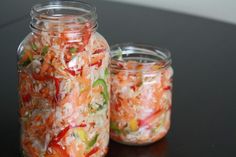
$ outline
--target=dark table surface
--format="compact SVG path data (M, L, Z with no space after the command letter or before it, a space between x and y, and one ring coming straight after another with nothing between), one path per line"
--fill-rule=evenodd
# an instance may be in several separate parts
M232 25L201 18L165 11L154 9L117 3L96 0L92 1L97 7L99 19L99 32L104 35L110 44L132 41L149 43L168 48L172 51L173 62L173 66L175 70L174 80L172 126L170 131L166 137L157 143L148 146L138 147L134 147L126 146L111 142L108 157L218 157L232 157L236 156L236 77L236 25ZM17 114L18 105L17 98L16 50L19 43L29 31L29 11L33 3L40 2L39 0L10 0L0 2L0 47L1 51L0 56L0 70L1 74L0 81L0 92L1 96L0 115L0 133L1 137L0 144L1 149L0 154L1 157L14 157L19 156L19 126Z

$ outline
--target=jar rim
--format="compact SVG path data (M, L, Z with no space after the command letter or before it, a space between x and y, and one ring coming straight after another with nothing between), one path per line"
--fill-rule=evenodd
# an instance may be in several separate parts
M138 70L136 69L127 69L122 67L124 66L118 66L124 64L125 64L129 61L134 61L133 64L136 64L141 65L148 68L149 67L156 65L159 67L154 70L151 72L158 71L161 69L166 68L170 66L172 62L171 57L171 52L167 49L161 48L153 45L141 43L128 42L130 43L124 43L116 44L112 46L111 47L110 56L111 54L111 69L114 70L136 71ZM122 55L122 59L118 58Z
M97 28L97 24L96 19L97 21L96 7L91 4L85 2L79 1L75 1L64 0L60 1L52 1L39 3L33 6L30 13L32 19L30 25L32 29L37 29L39 30L41 29L39 24L40 22L39 21L47 22L51 22L55 24L65 24L65 25L73 23L85 24L89 23L91 24L90 28L94 30ZM75 26L77 25L73 26L78 29L82 26ZM45 31L47 30L42 30L40 31Z

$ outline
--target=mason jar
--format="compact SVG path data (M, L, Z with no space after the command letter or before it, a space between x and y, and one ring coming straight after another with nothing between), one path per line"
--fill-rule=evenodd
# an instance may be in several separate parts
M23 156L28 157L100 157L106 155L109 138L109 83L109 71L108 67L109 61L109 47L107 42L103 36L96 32L97 26L97 15L94 7L86 3L71 1L54 1L38 4L32 7L30 27L32 31L26 37L21 43L17 51L18 59L19 93L19 115L21 126L21 144Z
M120 44L112 46L111 51L111 116L110 131L111 139L120 143L131 145L143 145L152 143L159 140L165 136L170 128L170 124L172 100L172 79L173 71L171 65L171 61L170 52L167 50L152 46L144 45L142 44L128 43L126 44Z

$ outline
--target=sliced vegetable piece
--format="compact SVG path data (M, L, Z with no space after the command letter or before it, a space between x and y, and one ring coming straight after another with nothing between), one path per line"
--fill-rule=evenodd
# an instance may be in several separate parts
M118 135L122 133L120 129L118 127L116 123L112 122L111 121L110 126L111 130L117 134L118 134Z
M106 104L108 104L109 98L108 88L106 83L105 80L100 78L101 79L96 80L93 84L93 87L95 87L99 85L101 85L103 88L103 92L101 93L103 96L105 105Z
M35 43L31 43L31 47L34 51L38 51L36 50L38 49L36 44Z
M135 119L133 119L129 121L129 126L131 131L134 132L138 130L138 121Z
M68 126L62 130L59 134L50 141L48 146L51 147L58 143L66 134L69 130L71 127L72 126Z
M93 54L97 54L101 53L105 51L105 49L98 49L94 51Z
M33 57L31 52L29 51L23 51L21 57L20 58L20 62L19 60L20 65L25 66L29 65L31 62Z
M97 141L99 134L97 134L88 142L87 147L89 149L94 146L94 145Z
M42 50L42 56L45 56L47 53L49 49L49 46L44 46Z
M106 68L104 74L105 80L109 75L109 70L110 69Z
M94 63L91 63L90 66L94 66L97 65L98 69L102 64L102 60L98 61Z
M158 110L150 115L146 118L142 120L138 120L138 126L140 127L144 126L148 124L156 118L156 115L157 117L162 110L160 110L162 109Z
M74 54L75 53L79 50L78 49L74 47L72 47L69 49L70 53Z
M54 77L53 79L55 83L56 95L56 100L60 99L59 98L60 84L60 80L59 79Z
M80 128L77 128L76 131L76 133L80 138L83 142L87 143L88 142L88 138L87 133L83 130L85 129Z
M22 97L22 101L25 103L29 102L31 98L31 95L29 94L24 95Z
M86 154L85 153L85 157L89 157L93 155L94 154L99 151L99 147L94 147L91 151Z

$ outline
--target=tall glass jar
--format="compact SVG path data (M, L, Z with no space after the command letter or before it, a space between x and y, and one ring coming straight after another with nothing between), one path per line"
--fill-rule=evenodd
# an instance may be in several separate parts
M34 6L31 11L31 15L32 19L30 25L32 32L23 40L18 49L19 100L20 106L19 111L21 126L21 144L24 157L99 157L106 155L109 138L109 72L108 68L109 60L109 46L105 39L96 31L97 25L95 8L88 4L80 2L66 1L56 1L39 4Z
M155 47L141 44L127 43L129 44L122 44L113 46L111 52L112 57L111 64L111 122L110 126L111 130L111 138L116 141L124 144L133 145L143 145L155 142L166 135L170 127L170 120L172 100L172 79L173 71L171 67L171 60L169 51Z

